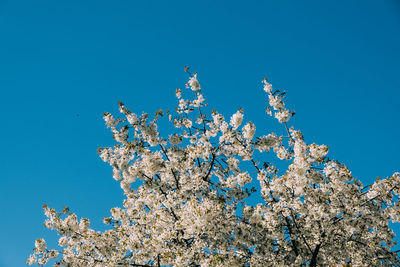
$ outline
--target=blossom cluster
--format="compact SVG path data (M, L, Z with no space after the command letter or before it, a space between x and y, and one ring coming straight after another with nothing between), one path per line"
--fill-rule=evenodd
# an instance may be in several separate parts
M111 165L114 179L120 183L124 196L123 207L111 208L111 215L103 220L111 228L103 232L92 230L88 219L80 219L66 207L61 213L44 205L46 217L45 226L56 231L60 235L59 242L60 250L48 250L44 239L36 239L34 252L27 260L28 264L46 264L53 258L56 266L307 266L347 264L358 266L384 266L400 264L397 252L393 250L394 233L389 227L389 221L400 222L400 205L398 199L400 191L400 174L396 173L386 179L378 180L371 185L365 186L353 176L345 165L327 157L328 146L307 142L300 131L288 126L288 122L294 113L286 108L283 99L284 93L274 89L267 79L263 80L264 89L268 95L268 113L284 125L287 134L265 133L257 136L254 122L244 122L244 112L241 108L227 120L223 115L214 110L209 115L196 73L191 75L187 84L188 92L178 89L175 94L178 100L175 114L165 112L175 131L165 138L159 134L157 122L165 114L160 109L151 121L149 114L136 115L119 102L120 111L125 118L117 118L106 112L103 117L117 144L113 147L99 149L100 158ZM278 170L272 162L266 160L266 154L276 155L277 161L285 161L289 164L287 170ZM246 201L250 196L257 193L263 201L255 206L248 205ZM134 189L131 184L139 179L142 184ZM182 95L193 94L192 98L185 99Z

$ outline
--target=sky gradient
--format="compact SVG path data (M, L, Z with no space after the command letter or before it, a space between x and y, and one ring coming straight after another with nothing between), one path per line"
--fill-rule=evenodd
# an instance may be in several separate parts
M378 176L385 177L400 169L400 125L399 110L400 88L400 4L397 0L374 1L285 1L189 1L94 1L60 0L12 1L0 0L0 111L2 119L0 135L1 142L0 231L0 266L23 266L34 245L35 238L44 237L49 241L49 246L54 248L57 241L56 233L43 228L44 216L41 207L44 203L58 209L68 205L79 216L90 218L95 229L104 229L101 219L109 214L109 208L122 205L122 190L112 178L112 169L97 156L97 148L114 144L111 134L106 128L101 116L105 110L117 115L118 101L124 102L128 108L139 114L143 111L152 113L159 109L173 109L176 103L174 95L175 87L183 88L188 76L182 70L186 64L198 72L204 95L211 107L229 117L240 107L244 109L245 119L255 122L258 135L281 130L280 126L265 114L267 98L262 89L261 79L267 76L275 88L286 90L288 107L297 111L290 124L303 131L306 141L329 145L329 156L346 164L355 176L368 185Z

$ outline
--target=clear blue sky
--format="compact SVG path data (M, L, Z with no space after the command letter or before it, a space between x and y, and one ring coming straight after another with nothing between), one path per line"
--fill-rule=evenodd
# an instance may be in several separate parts
M56 233L44 229L41 205L45 203L56 208L68 206L80 216L89 217L95 228L102 229L101 217L108 216L110 207L121 206L121 189L111 176L111 168L100 160L96 152L97 147L113 144L112 137L102 121L103 111L116 112L119 99L135 112L172 109L175 104L174 92L176 87L183 88L187 77L183 70L185 64L198 72L205 96L211 106L229 116L241 106L245 111L245 118L255 122L260 134L275 130L278 125L265 115L266 95L262 92L261 79L267 76L275 87L287 90L287 103L298 112L292 122L297 128L302 129L307 141L330 145L330 156L347 164L355 176L367 184L378 176L385 177L400 169L400 120L399 116L400 82L400 4L397 0L375 1L284 1L158 1L48 0L22 1L0 0L0 87L1 139L0 234L0 266L23 266L36 238L45 237L55 247Z

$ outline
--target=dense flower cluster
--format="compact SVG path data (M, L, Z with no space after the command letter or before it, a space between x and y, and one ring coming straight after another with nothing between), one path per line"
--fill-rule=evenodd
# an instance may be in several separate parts
M112 166L114 179L119 181L125 197L122 208L112 208L110 217L103 220L111 228L103 232L91 230L89 219L80 219L66 207L61 213L45 205L45 227L58 231L60 251L47 249L44 239L36 239L34 252L26 262L30 264L45 264L52 258L57 266L307 266L331 266L339 264L358 266L384 266L400 264L397 252L392 250L394 233L389 227L389 221L400 222L400 205L398 199L400 191L400 174L396 173L387 179L379 180L369 186L365 186L353 177L345 165L327 157L328 147L324 145L308 144L300 131L288 127L287 123L294 113L286 109L283 99L284 93L273 89L266 79L262 80L268 96L269 106L266 111L278 120L287 130L287 134L280 136L275 133L267 133L255 138L256 126L251 122L243 123L243 109L234 113L228 122L222 114L213 110L209 116L205 114L206 107L197 74L193 74L187 84L188 91L176 90L178 104L175 115L166 114L176 130L166 138L161 137L158 131L157 122L164 114L160 109L151 121L148 114L136 115L119 102L120 110L125 119L117 119L105 112L104 118L118 144L113 147L99 149L100 157ZM280 172L272 163L264 160L265 153L273 153L277 158L288 162L288 169ZM264 202L252 207L247 204L246 199L258 191ZM142 184L132 189L131 184L139 179ZM186 100L182 95L191 93L195 96Z

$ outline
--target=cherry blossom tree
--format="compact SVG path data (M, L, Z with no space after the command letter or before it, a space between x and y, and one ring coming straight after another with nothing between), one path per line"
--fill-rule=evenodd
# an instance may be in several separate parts
M274 133L261 133L256 137L256 126L251 122L244 123L242 110L236 111L228 120L215 110L209 114L196 73L192 74L185 68L190 77L185 90L176 89L178 103L175 112L158 111L151 119L148 114L136 115L122 103L118 103L123 119L105 112L104 119L118 145L99 149L100 158L111 165L114 179L120 183L124 196L123 207L112 208L110 217L102 219L110 228L103 232L92 230L88 219L78 217L67 208L59 212L45 205L43 207L46 216L45 227L56 230L59 236L60 250L48 249L45 240L37 238L33 254L28 258L27 263L44 265L52 259L56 266L318 266L338 265L349 266L384 266L400 264L398 251L394 251L394 233L389 227L389 221L398 222L400 217L398 196L400 192L400 174L396 173L385 179L379 179L367 187L355 178L344 164L327 157L328 146L306 143L301 132L288 124L294 113L287 109L283 100L285 93L273 89L267 78L262 81L268 100L267 113L278 120L286 133L281 136ZM171 134L167 137L160 136L157 122L165 115L171 123ZM264 160L267 153L276 156L276 161L287 162L287 170L277 170L276 163ZM256 205L248 205L247 198L257 193L262 201ZM134 187L130 185L139 180L141 186Z

